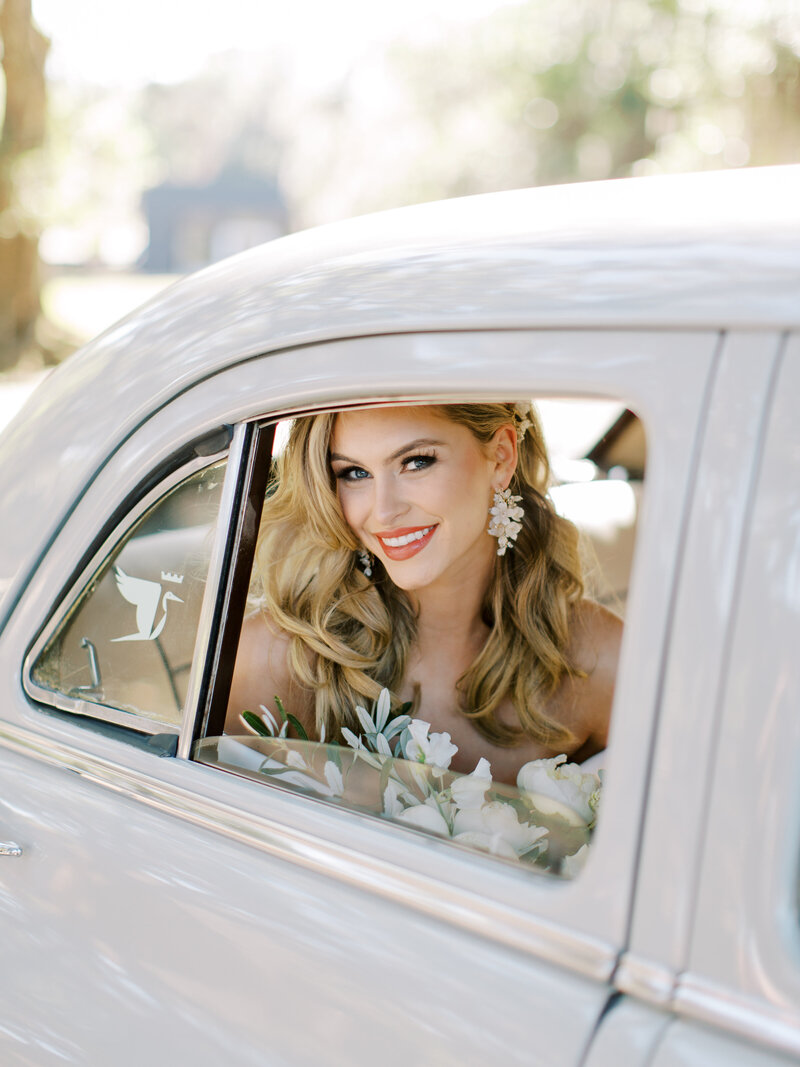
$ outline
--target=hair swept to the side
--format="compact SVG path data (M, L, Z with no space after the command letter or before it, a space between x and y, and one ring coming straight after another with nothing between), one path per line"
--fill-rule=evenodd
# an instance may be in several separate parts
M357 566L358 542L342 515L329 462L329 446L336 413L324 413L294 420L284 452L279 457L264 506L255 558L264 612L289 639L288 666L299 684L314 693L317 731L324 725L327 738L339 738L342 726L359 730L355 706L376 699L384 686L394 693L401 687L416 631L416 616L407 595L392 583L378 559L369 580ZM463 713L491 743L509 746L529 738L552 747L570 742L570 731L544 714L543 705L565 675L579 673L567 659L571 606L584 594L576 527L556 513L547 495L550 473L544 441L535 410L524 411L531 424L520 443L517 468L509 488L521 497L525 515L514 549L497 559L484 604L484 617L491 631L478 657L458 681ZM467 428L485 445L502 425L520 424L519 404L441 404L432 409ZM500 722L495 713L504 699L511 699L520 721L519 729Z

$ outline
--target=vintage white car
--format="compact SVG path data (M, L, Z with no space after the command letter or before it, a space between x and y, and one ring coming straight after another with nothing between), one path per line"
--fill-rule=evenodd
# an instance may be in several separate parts
M5 1067L56 1065L541 1065L545 1067L772 1067L800 1060L800 924L798 920L800 766L800 168L778 168L510 192L391 212L281 239L183 280L85 348L46 380L0 439L0 945L0 1063ZM552 499L581 526L599 561L595 590L625 614L625 631L597 824L582 868L512 860L414 827L329 788L294 756L295 777L273 772L281 739L223 735L222 725L270 461L293 415L365 404L528 397L539 403L558 477Z

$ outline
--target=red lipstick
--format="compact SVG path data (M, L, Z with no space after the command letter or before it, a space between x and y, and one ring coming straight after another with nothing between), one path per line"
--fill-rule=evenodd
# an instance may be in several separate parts
M386 557L394 561L402 561L410 558L418 553L429 543L435 532L437 524L424 526L396 528L390 531L384 531L375 535L379 541Z

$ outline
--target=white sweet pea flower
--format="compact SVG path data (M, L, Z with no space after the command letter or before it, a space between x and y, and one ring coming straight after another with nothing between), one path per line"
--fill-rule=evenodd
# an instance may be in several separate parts
M591 827L595 821L601 786L600 777L595 774L583 772L580 765L565 762L568 757L562 754L551 759L534 760L520 767L517 778L518 788L525 793L532 806L543 815L557 814L573 825Z
M405 757L410 761L432 765L442 770L447 769L453 756L457 753L458 749L451 741L450 734L446 732L429 734L430 724L421 720L412 720L407 727L410 736L405 746Z
M480 848L493 854L515 859L534 848L548 832L545 828L531 825L520 821L515 810L510 804L500 801L492 801L477 809L462 809L455 814L453 829L455 840ZM540 842L539 849L544 848L544 842Z
M450 787L450 793L453 801L460 810L477 809L483 807L486 792L492 783L490 763L482 756L474 770L468 775L461 775L453 781Z

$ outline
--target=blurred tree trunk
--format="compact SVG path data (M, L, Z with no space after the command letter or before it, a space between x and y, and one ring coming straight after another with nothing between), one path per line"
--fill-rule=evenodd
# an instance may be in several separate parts
M30 0L0 0L0 37L3 47L2 63L6 86L5 113L0 140L0 371L13 366L33 342L35 324L39 313L38 235L32 221L23 217L16 200L14 174L17 161L27 152L38 147L44 139L46 112L46 97L44 67L49 41L34 27Z

